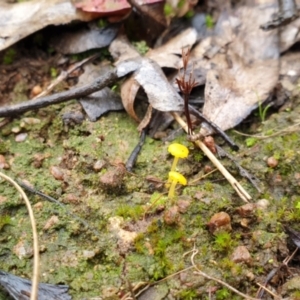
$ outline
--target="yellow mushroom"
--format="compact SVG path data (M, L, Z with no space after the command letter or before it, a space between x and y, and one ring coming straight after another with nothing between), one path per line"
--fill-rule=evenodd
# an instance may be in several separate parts
M172 155L174 156L174 160L172 164L171 171L175 171L177 163L178 163L179 158L185 158L188 156L189 152L188 148L185 146L178 143L172 143L168 148L168 152Z
M173 198L175 194L175 188L178 182L179 183L183 185L186 185L187 183L187 181L185 177L181 174L177 172L173 171L172 171L170 172L169 173L169 180L171 183L170 190L169 188L168 198Z

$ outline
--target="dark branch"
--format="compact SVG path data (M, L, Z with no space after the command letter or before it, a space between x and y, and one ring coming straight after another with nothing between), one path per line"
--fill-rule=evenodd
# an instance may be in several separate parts
M113 70L107 72L105 75L98 77L95 81L90 84L74 88L70 90L39 98L33 100L29 100L15 105L3 107L0 108L0 117L8 117L13 116L32 110L44 107L51 105L61 103L73 99L79 98L88 95L116 82L119 78L116 69L111 69Z

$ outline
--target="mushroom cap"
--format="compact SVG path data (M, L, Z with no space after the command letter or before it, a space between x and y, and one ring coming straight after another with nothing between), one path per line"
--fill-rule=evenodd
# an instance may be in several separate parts
M177 143L172 143L174 144L169 145L168 150L168 152L172 154L174 157L185 158L188 156L189 152L188 148L185 146L181 144Z
M169 173L169 179L173 181L177 181L179 183L183 185L186 185L187 183L187 181L185 177L181 174L178 172L172 171L170 172Z

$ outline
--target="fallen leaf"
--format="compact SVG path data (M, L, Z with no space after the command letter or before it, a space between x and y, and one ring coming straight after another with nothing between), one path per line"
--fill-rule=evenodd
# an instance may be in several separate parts
M90 13L84 12L76 9L69 0L33 0L31 1L22 2L14 4L8 4L2 1L0 3L0 51L6 48L27 36L49 25L67 24L74 20L87 21L93 20L97 16Z
M149 102L152 106L154 108L160 111L183 111L183 100L176 91L169 83L166 77L163 72L159 66L155 61L146 58L142 60L140 68L135 72L134 77L137 82L142 86L146 93L148 97Z
M110 111L124 110L124 108L122 104L120 96L109 89L111 88L106 87L101 90L91 94L85 97L80 99L79 101L87 114L90 120L94 122L95 121L104 114ZM77 86L80 86L89 83L93 82L94 78L98 77L104 74L110 67L107 65L95 65L91 63L84 66L85 71L79 78Z
M279 36L276 30L266 32L260 29L259 25L263 23L269 19L274 11L274 8L262 5L251 7L242 7L236 10L235 15L239 17L240 23L236 20L232 24L232 32L227 27L227 37L232 36L232 41L228 44L228 48L226 53L227 67L217 66L207 72L205 91L205 100L203 112L206 117L224 130L234 127L250 114L258 105L266 100L277 83L279 71ZM212 129L207 127L207 125L202 125L201 133L205 135L212 133ZM226 26L230 25L230 20L224 21ZM224 54L220 53L215 56L220 55L224 57Z
M125 36L118 36L112 43L109 49L110 53L115 58L118 71L124 68L133 66L132 69L136 68L136 72L121 85L121 97L125 109L130 116L138 122L141 121L134 111L134 101L141 85L148 97L149 102L153 108L162 111L181 111L183 108L183 101L174 87L170 85L160 67L178 68L182 65L181 58L176 55L181 54L182 47L191 47L195 42L197 37L197 33L194 29L189 28L166 44L156 49L150 51L145 55L150 58L142 58ZM120 62L124 62L121 68Z
M114 25L110 25L104 28L99 28L94 24L89 24L89 28L83 28L81 25L80 28L73 28L69 29L59 28L59 31L51 39L51 44L56 51L66 54L71 54L78 53L93 49L107 47L117 35L120 26Z
M195 43L197 39L197 31L193 28L188 28L170 40L165 44L157 48L149 50L146 55L146 57L150 58L158 63L162 67L166 67L171 68L178 69L182 68L182 60L180 56L182 52L182 49L187 48L191 48Z
M89 12L93 12L102 13L102 15L109 15L113 12L115 13L117 12L121 14L123 14L129 11L131 7L129 3L125 0L105 0L107 1L99 0L73 0L72 2L74 3L75 7L81 9L82 11Z

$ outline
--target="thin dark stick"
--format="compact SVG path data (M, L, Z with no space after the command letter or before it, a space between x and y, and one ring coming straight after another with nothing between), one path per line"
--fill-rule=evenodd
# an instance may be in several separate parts
M43 193L27 185L23 182L19 180L17 180L18 184L22 187L28 191L41 197L62 207L65 211L68 214L72 217L77 220L81 223L87 228L91 230L96 236L100 237L100 233L95 229L90 226L86 221L69 211L64 204L54 198Z
M189 107L189 94L186 94L185 92L184 97L184 109L187 123L188 127L188 134L191 135L193 131L193 127L190 116Z
M90 84L87 84L76 88L72 88L71 90L58 93L52 95L23 102L19 104L14 105L0 108L0 117L7 117L16 115L32 110L44 107L51 105L61 103L73 99L82 97L90 94L116 82L119 77L115 68L106 73L105 75L99 77Z
M128 159L126 163L126 169L128 172L132 172L132 170L135 164L139 154L141 150L145 140L146 135L146 131L144 128L141 133L140 139L138 144L134 149Z
M189 109L191 113L199 117L200 119L201 120L207 123L225 140L234 151L238 151L239 149L238 145L235 144L226 133L222 130L215 124L206 118L203 114L198 111L193 107L190 105L189 104Z

